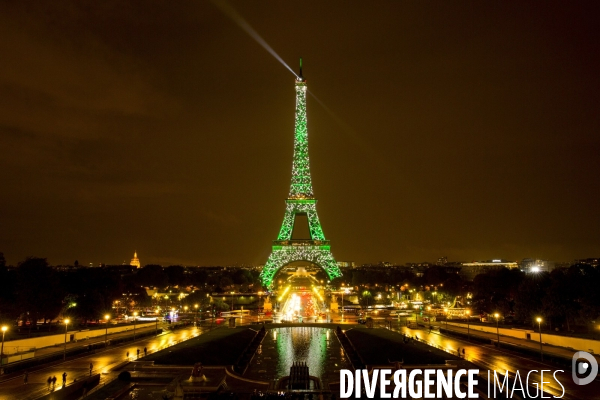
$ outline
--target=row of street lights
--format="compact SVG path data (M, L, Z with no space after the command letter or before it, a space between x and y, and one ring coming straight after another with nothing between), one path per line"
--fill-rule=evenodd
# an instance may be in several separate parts
M8 329L7 325L3 325L0 329L2 332L2 340L0 350L0 366L3 364L4 354L3 350L4 348L5 334ZM64 345L63 354L63 360L67 359L66 358L66 354L68 327L70 320L68 318L63 321L65 324ZM110 319L110 315L106 314L104 317L106 325L105 330L105 347L107 346L108 340L107 342L108 330L108 324ZM134 311L134 341L136 337L136 322L138 313ZM156 332L158 328L158 317L156 320ZM199 305L195 305L196 309Z
M538 324L539 338L540 348L540 353L541 361L543 361L543 348L542 337L541 326L542 318L537 316L536 321ZM499 325L499 321L500 313L493 313L496 320L497 332L497 347L500 348ZM470 341L470 318L471 310L465 310L466 317L467 321L467 331L468 341Z
M541 326L542 318L537 316L536 321L537 323L538 321L539 338L540 348L540 353L541 361L543 361L543 348L542 337ZM500 347L499 328L499 319L500 315L497 313L495 313L494 316L496 318L497 326L497 345L498 349Z

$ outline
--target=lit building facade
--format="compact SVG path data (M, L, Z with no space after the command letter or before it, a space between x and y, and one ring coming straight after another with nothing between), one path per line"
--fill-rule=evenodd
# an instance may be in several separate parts
M494 270L498 270L503 268L512 269L519 268L518 262L514 261L509 261L501 259L492 259L494 260L481 261L465 262L461 264L461 269L459 275L463 279L471 281L478 275Z

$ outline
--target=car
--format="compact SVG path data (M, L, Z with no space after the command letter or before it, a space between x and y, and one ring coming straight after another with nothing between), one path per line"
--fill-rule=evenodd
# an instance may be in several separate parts
M359 318L358 321L359 324L364 324L366 323L366 319L362 318Z

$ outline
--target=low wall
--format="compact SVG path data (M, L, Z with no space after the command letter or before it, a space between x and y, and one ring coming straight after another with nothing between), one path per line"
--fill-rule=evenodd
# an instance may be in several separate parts
M64 344L65 338L64 333L53 335L43 336L34 338L5 341L4 346L4 354L13 354L35 350L37 348L49 347L61 344ZM67 337L67 341L69 341L70 335L68 332Z
M529 340L528 333L532 339L535 333L533 330L519 329L503 328L499 327L498 330L500 335L512 337L525 340ZM472 331L480 331L490 333L497 334L497 330L496 326L469 325L469 329ZM459 327L467 329L467 324L463 323L450 322L446 323L442 323L442 327L446 325Z
M73 332L72 340L76 341L89 339L91 338L103 336L107 333L105 328L98 328L98 329ZM119 333L129 331L133 332L134 328L133 324L129 325L114 327L108 327L108 334L110 335L115 333ZM157 323L153 322L147 323L138 323L135 325L135 329L138 330L150 327L155 327Z
M28 359L34 358L34 356L35 352L31 351L32 352L28 352L22 353L9 355L4 353L4 357L0 360L0 365L4 365Z
M549 334L542 332L542 343L550 345L577 350L582 350L587 352L600 353L600 341L596 340L557 335ZM536 342L539 342L539 332L535 332L531 330L513 329L505 328L498 328L500 335ZM470 331L479 331L496 334L496 327L475 325L470 325ZM466 329L468 324L461 323L449 322L447 326L454 326Z
M65 340L65 333L38 337L34 338L5 341L4 346L4 355L11 354L21 353L51 346L63 345ZM106 329L99 328L99 329L80 331L67 331L67 342L83 340L91 338L105 336ZM108 334L120 333L129 331L133 332L134 326L132 325L113 327L109 327ZM155 322L139 323L134 327L138 330L156 326Z

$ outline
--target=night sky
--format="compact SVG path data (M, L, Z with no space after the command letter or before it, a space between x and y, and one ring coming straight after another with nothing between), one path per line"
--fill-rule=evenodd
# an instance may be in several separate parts
M598 2L405 1L233 1L229 3L295 71L302 56L305 76L313 96L308 97L308 123L312 176L322 226L337 260L406 262L433 261L443 255L455 261L501 258L516 260L528 257L564 261L600 255L600 120L600 7ZM0 8L0 249L12 265L28 256L47 257L51 264L122 263L138 251L142 263L210 265L265 263L281 225L291 176L295 100L293 75L211 1L61 2L3 1Z

